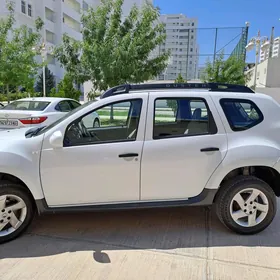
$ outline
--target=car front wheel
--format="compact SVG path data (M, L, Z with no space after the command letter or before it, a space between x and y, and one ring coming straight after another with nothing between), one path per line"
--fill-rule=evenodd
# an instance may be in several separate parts
M23 187L19 185L10 183L2 183L1 181L0 186L0 243L8 242L17 237L26 230L26 229L31 222L34 214L34 210L32 200L29 194L25 191Z
M230 229L240 234L255 234L265 229L273 220L276 214L277 204L275 195L271 187L263 181L253 176L240 176L226 183L219 192L216 201L216 211L219 218L224 225Z

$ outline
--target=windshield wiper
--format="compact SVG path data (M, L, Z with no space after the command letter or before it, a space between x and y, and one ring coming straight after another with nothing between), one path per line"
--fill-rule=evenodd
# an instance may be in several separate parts
M31 130L29 130L25 133L25 137L28 138L30 138L37 135L44 127L45 129L45 126L40 127L35 129L32 128Z

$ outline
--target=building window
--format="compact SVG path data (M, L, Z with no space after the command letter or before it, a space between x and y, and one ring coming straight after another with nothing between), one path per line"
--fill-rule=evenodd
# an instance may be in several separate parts
M32 17L32 8L31 4L28 4L28 16Z
M21 1L21 9L22 13L26 14L26 2L25 1Z
M89 9L89 5L84 1L83 2L83 10L86 11Z
M194 23L190 24L193 26L194 26Z

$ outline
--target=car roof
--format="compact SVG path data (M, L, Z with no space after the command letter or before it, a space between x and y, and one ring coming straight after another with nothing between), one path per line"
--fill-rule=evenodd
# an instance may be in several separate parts
M78 101L68 98L52 97L32 97L30 98L24 98L16 100L17 101L31 101L52 102L57 102L65 100L69 100L78 102Z

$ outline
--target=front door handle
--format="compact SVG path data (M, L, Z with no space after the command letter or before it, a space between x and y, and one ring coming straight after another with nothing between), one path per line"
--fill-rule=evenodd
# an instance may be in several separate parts
M138 157L138 153L128 153L126 154L120 154L119 157L120 158L134 157Z
M219 148L215 147L209 147L205 148L203 148L199 151L203 152L206 152L219 151Z

